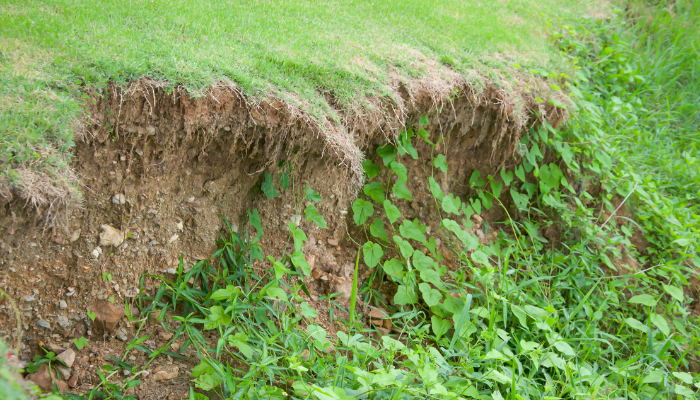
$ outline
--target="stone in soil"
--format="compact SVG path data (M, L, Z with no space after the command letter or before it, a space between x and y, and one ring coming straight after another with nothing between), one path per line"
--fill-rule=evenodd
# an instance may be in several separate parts
M48 391L52 390L52 386L53 378L51 374L47 364L42 364L38 370L26 376L25 380L33 382L36 385L43 391Z
M61 360L70 368L72 367L76 357L76 355L75 351L69 348L70 349L67 349L57 356L60 360Z
M107 224L103 224L100 228L104 231L100 233L100 246L112 246L116 247L120 245L123 241L123 235L121 231Z
M153 373L153 379L156 381L168 380L173 379L177 377L179 373L179 368L175 366L176 367L170 367L166 369L162 369L158 371Z
M108 302L100 301L95 301L89 310L95 314L94 322L97 327L108 332L115 329L119 321L125 314L124 310Z

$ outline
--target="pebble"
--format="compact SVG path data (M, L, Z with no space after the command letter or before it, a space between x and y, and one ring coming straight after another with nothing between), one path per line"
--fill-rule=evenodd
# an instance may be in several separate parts
M60 359L65 363L65 365L71 368L75 362L76 354L74 350L69 348L57 356Z
M26 302L31 302L35 301L35 298L33 296L27 295L23 297L23 300Z
M93 258L97 259L102 253L102 249L98 246L93 250L91 254Z
M339 242L338 240L332 239L328 239L328 241L327 241L329 245L334 246L338 246Z
M70 326L70 321L64 316L59 316L57 321L59 326L64 327L64 328Z
M49 329L51 328L50 324L46 321L42 319L39 319L37 323L39 326L44 328Z
M172 235L168 241L168 243L172 243L178 239L180 237L176 234Z
M122 371L124 376L129 376L131 374L130 371L129 371L125 369Z
M77 230L73 232L69 238L70 242L74 242L78 240L79 239L81 234L81 230L79 229L77 229Z
M103 224L100 228L104 231L100 233L100 246L112 246L116 247L120 245L123 241L123 235L121 231L107 224Z
M59 308L62 309L66 309L67 307L67 305L66 301L62 300L60 300L59 303Z
M116 336L119 339L123 341L127 341L128 339L126 330L123 328L121 328L121 329L117 331Z
M175 275L177 272L175 268L168 268L167 271L168 274Z

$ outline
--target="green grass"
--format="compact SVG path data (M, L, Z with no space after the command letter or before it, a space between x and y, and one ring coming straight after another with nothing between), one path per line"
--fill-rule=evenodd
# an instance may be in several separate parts
M186 87L196 95L215 83L234 81L251 97L277 96L301 107L317 118L336 116L323 95L331 95L341 108L363 109L365 96L391 96L387 87L392 71L404 80L442 71L429 71L429 59L456 70L478 85L486 78L513 79L513 65L552 69L563 65L547 38L543 16L580 14L583 7L578 1L530 0L507 1L492 3L473 1L382 1L378 2L288 1L235 2L199 0L185 2L51 1L5 1L0 6L0 162L4 166L0 180L21 186L21 178L9 168L24 164L48 176L59 176L70 162L81 91L103 86L108 82L123 83L147 77Z

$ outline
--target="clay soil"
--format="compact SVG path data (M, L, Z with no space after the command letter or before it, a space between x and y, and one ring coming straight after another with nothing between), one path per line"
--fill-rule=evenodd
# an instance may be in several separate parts
M171 90L141 82L128 90L116 88L92 95L93 101L86 104L85 133L75 149L75 167L80 176L83 199L57 214L47 215L20 198L0 199L0 286L17 302L22 317L21 359L26 362L43 348L75 348L71 340L84 335L92 344L78 353L71 375L78 375L69 391L82 394L99 382L95 370L114 356L120 358L137 328L124 317L116 327L103 334L86 315L90 305L113 297L116 305L133 304L143 273L169 276L181 255L187 265L212 255L225 225L224 216L239 229L246 229L246 210L257 209L263 222L265 254L280 255L289 244L288 222L295 220L310 238L303 249L318 278L311 280L309 302L319 310L319 322L332 334L339 328L327 320L328 302L317 301L319 296L342 291L341 301L348 303L350 289L349 278L358 248L352 239L361 233L352 221L351 204L362 186L361 154L374 154L374 150L425 114L430 116L427 129L433 139L446 138L436 150L448 159L449 173L440 183L444 191L466 198L471 195L467 180L475 169L486 175L519 162L515 149L522 135L539 120L535 110L557 126L567 117L560 109L545 108L525 95L517 100L527 105L517 109L504 93L492 88L478 94L463 85L455 98L437 97L428 90L396 84L402 107L385 106L380 116L363 121L358 115L342 115L343 123L323 126L287 105L275 101L251 103L234 88L214 88L207 96L195 98L180 90ZM133 391L139 399L177 399L189 397L189 371L199 363L194 354L185 352L185 359L161 356L149 367L151 374ZM418 145L419 159L402 158L412 179L407 185L415 200L400 205L405 218L418 218L436 232L440 225L425 181L416 177L425 176L431 151L426 144ZM281 167L291 165L291 186L269 201L259 188L266 171L276 176ZM323 200L316 205L329 226L323 230L303 219L303 188L307 185L319 192ZM6 301L0 307L0 335L16 345L15 315ZM145 345L155 348L167 340L163 327L149 324L141 334L154 334ZM104 224L116 229L121 236L120 246L99 245ZM494 207L483 218L493 223L504 219L504 210ZM177 366L177 379L155 380L158 369L171 371ZM147 361L144 353L134 352L131 365L144 365ZM460 266L444 251L446 267L457 270ZM473 230L484 241L489 240L476 220ZM157 282L146 278L145 292L152 294ZM383 181L392 176L382 167ZM365 267L360 274L365 277L370 273Z

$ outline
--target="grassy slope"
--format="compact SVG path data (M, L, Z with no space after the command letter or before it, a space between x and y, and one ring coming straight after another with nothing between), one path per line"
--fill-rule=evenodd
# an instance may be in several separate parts
M490 4L474 1L383 1L379 2L279 1L236 2L201 0L186 2L6 1L0 5L0 159L0 182L23 183L7 166L30 163L35 171L58 176L69 161L80 92L86 85L101 85L110 81L125 82L146 76L187 86L195 93L218 81L236 81L248 95L272 94L297 102L317 116L330 112L322 93L331 93L344 106L361 104L364 95L387 95L388 73L394 70L406 78L425 75L425 58L437 60L463 73L476 70L486 77L518 62L521 66L554 68L558 59L545 37L541 15L560 15L578 12L580 1L522 0Z

